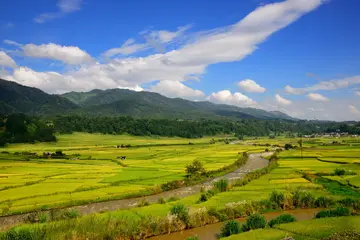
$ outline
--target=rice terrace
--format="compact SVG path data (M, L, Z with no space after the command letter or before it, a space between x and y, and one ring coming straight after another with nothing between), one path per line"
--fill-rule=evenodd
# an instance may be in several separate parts
M11 144L1 149L0 196L1 220L5 236L14 231L19 234L27 230L34 239L41 238L42 231L50 232L49 239L67 239L75 234L79 238L99 239L108 234L124 239L141 238L192 228L253 214L301 208L320 208L310 218L323 208L341 206L347 206L354 215L358 208L360 193L358 189L360 185L360 139L356 136L303 138L302 147L298 147L300 139L281 136L277 137L248 137L242 140L229 136L207 137L192 139L160 137L139 137L127 135L111 135L79 133L57 135L58 141L54 143L18 144ZM195 162L199 161L207 174L187 182L188 177L185 168ZM188 208L189 220L168 220L168 215L173 209L180 206ZM152 221L159 222L156 231L148 229ZM134 224L131 232L121 232L123 227ZM10 227L23 222L28 224L8 230ZM236 175L230 175L237 169L243 169ZM89 221L99 225L96 231ZM107 233L100 231L101 227L108 229ZM116 230L116 226L120 223L124 226ZM244 239L239 235L230 239ZM245 158L244 163L233 164ZM260 154L266 158L261 162ZM218 186L222 181L225 187Z
M360 5L360 0L177 0L169 1L101 0L1 0L0 11L0 240L307 240L360 240Z

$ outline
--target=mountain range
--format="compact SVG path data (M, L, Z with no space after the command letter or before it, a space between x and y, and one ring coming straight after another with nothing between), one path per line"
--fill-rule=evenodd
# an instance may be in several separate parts
M168 118L193 119L204 118L225 118L248 119L282 119L293 120L293 118L279 111L269 111L253 108L242 108L234 106L221 104L216 104L205 101L196 102L178 98L169 98L157 93L144 91L139 92L123 89L115 89L101 90L97 89L87 92L71 92L59 95L48 94L39 89L31 87L24 86L14 82L0 79L0 114L22 113L34 115L76 114L103 115L127 115L135 117Z

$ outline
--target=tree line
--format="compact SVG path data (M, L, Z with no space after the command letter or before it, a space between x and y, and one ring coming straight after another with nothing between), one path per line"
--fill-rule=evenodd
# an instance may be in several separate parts
M40 141L43 142L56 141L55 132L62 133L82 132L110 134L127 134L139 136L159 136L193 138L199 138L205 136L214 136L220 134L233 134L241 140L244 136L269 136L274 137L281 134L286 134L290 136L323 132L331 132L338 131L347 132L351 134L360 134L360 123L352 122L346 123L332 122L310 121L302 120L298 121L284 120L255 120L251 119L233 120L224 119L220 120L203 119L197 120L135 118L128 116L117 117L101 116L69 115L61 115L53 117L43 117L27 116L23 114L16 114L8 116L0 116L0 146L7 143L30 142Z
M0 146L3 146L8 143L26 143L45 142L49 142L56 141L55 133L55 129L51 126L47 125L46 121L37 117L29 116L22 114L15 114L17 115L4 116L0 116Z

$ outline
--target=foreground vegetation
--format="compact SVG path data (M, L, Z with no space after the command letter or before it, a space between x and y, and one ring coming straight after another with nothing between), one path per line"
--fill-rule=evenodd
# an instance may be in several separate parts
M359 239L360 233L360 216L350 216L348 217L340 217L317 219L305 221L277 225L273 228L260 229L232 236L224 239L225 240L279 240L290 236L297 240L315 240L319 239L336 240L348 239L353 240Z

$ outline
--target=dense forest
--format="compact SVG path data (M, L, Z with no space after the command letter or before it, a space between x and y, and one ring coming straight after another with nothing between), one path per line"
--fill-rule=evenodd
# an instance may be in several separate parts
M226 120L211 120L207 119L195 120L181 120L159 119L141 119L129 117L109 117L103 116L99 117L77 116L59 116L53 119L54 123L55 129L61 133L82 132L98 132L106 134L121 134L125 133L129 134L142 136L147 135L170 136L177 136L191 138L220 134L234 134L237 136L265 136L282 134L286 133L299 134L309 134L319 132L332 132L339 131L353 133L360 133L360 125L332 122L308 121L274 120L261 120L245 119L236 121Z
M56 141L55 133L55 129L52 127L47 125L44 120L36 117L32 117L21 114L17 114L6 117L0 117L0 147L8 143L35 143L36 141L43 142L47 142Z
M290 136L297 134L308 134L320 132L347 132L353 134L360 134L360 123L348 123L308 121L274 120L255 120L245 119L236 121L226 120L211 120L207 119L195 120L148 119L142 119L130 117L84 116L75 115L71 116L58 116L49 118L29 116L22 114L17 114L6 117L0 117L1 122L0 129L0 146L8 143L29 142L44 141L42 142L56 141L55 132L62 133L82 132L110 134L127 134L141 136L160 136L194 138L198 138L204 136L213 136L219 134L233 134L238 137L249 136L275 136L281 134L287 134Z

